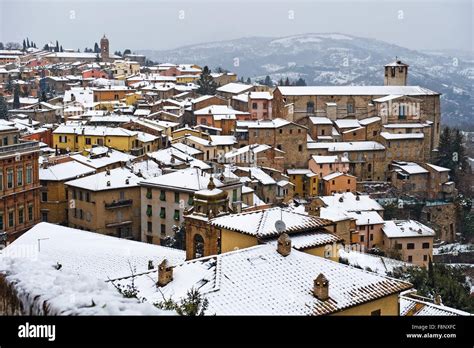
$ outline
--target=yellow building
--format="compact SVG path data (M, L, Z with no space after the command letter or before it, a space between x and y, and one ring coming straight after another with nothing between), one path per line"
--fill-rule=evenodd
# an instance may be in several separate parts
M313 197L319 195L318 185L319 187L319 179L317 175L308 169L288 169L287 172L290 181L294 186L294 196L297 196L301 198L308 197Z
M176 77L176 82L179 84L183 84L192 83L198 80L200 76L198 75L179 75L177 76Z
M66 181L95 173L94 169L85 165L67 158L59 159L49 158L49 160L43 162L39 170L39 177L41 186L40 207L41 217L43 222L49 222L57 224L67 225L68 196L65 184Z
M112 63L112 71L114 78L114 79L125 80L126 77L137 74L140 72L140 65L138 62L127 60L117 60Z
M140 189L137 183L144 179L136 175L129 168L117 168L111 170L66 182L70 203L68 209L68 225L72 227L117 237L140 240L141 221L140 216Z
M106 87L92 88L94 101L95 103L110 102L118 102L126 97L127 94L135 92L135 89L131 88L127 86L108 86Z
M53 131L53 147L58 149L63 152L80 151L91 148L94 146L104 146L125 152L129 152L138 145L137 140L137 132L118 127L92 126L68 125L61 125Z

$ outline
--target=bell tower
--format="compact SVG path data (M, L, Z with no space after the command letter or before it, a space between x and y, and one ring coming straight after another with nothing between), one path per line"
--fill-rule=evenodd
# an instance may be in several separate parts
M186 237L186 260L188 260L220 253L220 243L218 231L209 224L210 220L216 217L228 214L228 209L229 200L226 192L216 187L211 174L207 188L194 192L193 207L191 213L184 216L184 222Z
M109 61L109 42L104 33L104 35L100 41L101 55L102 61Z
M408 65L404 63L396 57L396 60L389 64L385 65L384 86L407 86Z

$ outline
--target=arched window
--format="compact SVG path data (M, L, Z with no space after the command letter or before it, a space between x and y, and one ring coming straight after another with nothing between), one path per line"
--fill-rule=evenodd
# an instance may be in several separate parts
M200 258L200 257L204 256L204 242L203 238L200 234L196 234L194 237L193 246L193 251L194 257L192 258Z

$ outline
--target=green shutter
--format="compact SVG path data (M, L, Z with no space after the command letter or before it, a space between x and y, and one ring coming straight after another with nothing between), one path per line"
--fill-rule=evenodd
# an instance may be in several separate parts
M160 195L160 200L162 201L166 201L166 198L165 191L161 190Z
M179 219L179 210L175 210L174 215L174 219L178 221Z
M146 212L147 216L150 216L148 217L152 216L152 209L150 205L148 208L147 206L147 211Z

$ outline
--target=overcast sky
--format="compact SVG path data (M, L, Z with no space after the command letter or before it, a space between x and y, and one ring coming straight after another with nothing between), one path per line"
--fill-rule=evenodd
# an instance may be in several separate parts
M379 0L325 1L225 0L217 1L197 0L191 1L165 0L0 0L0 42L14 41L20 42L27 36L41 46L50 41L58 40L64 48L76 48L92 47L105 32L110 41L111 50L138 49L168 49L190 44L255 36L285 36L312 32L317 33L337 32L379 39L413 49L435 50L440 49L452 49L473 50L473 0L443 0L387 1Z

